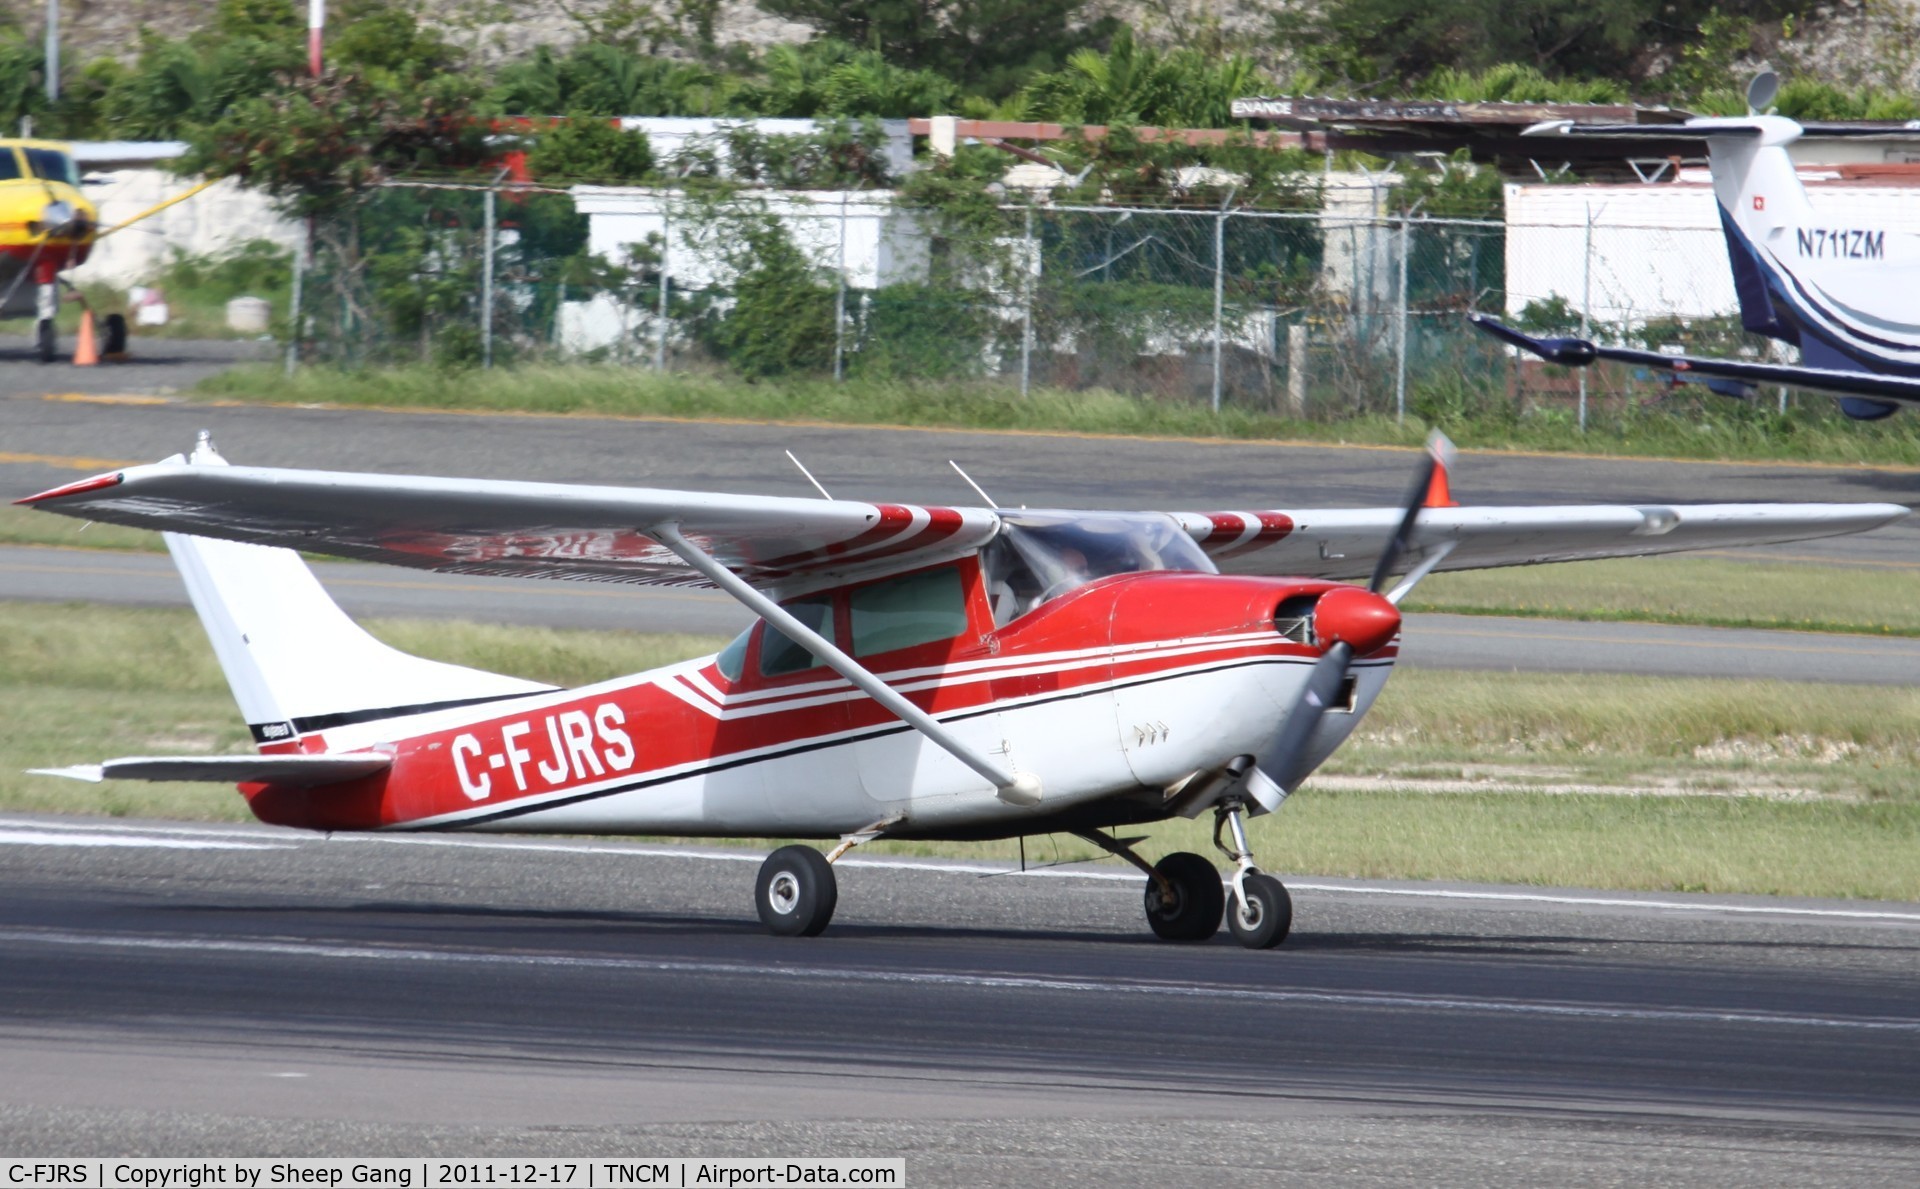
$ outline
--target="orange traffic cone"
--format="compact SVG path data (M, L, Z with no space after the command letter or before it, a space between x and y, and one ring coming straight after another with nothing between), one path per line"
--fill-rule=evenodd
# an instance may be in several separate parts
M1430 508L1442 508L1459 506L1451 495L1447 466L1443 463L1435 466L1424 502L1424 506Z
M82 313L73 359L74 366L94 366L99 364L100 360L95 338L94 317L91 309L85 309Z

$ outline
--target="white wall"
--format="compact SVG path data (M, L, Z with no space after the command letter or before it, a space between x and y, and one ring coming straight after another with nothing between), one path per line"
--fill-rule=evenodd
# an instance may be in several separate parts
M665 165L693 143L704 142L724 152L724 132L733 128L750 128L763 136L809 136L819 132L825 122L812 119L771 118L622 117L622 129L646 131L656 161ZM913 148L907 120L902 119L879 120L886 139L884 153L890 174L897 179L913 169Z
M819 192L758 191L754 195L788 230L798 247L822 269L838 270L842 257L842 234L846 275L850 288L867 288L926 279L929 241L915 213L896 207L891 191ZM666 270L676 283L697 288L730 281L724 260L730 246L717 241L725 226L687 219L676 221L675 212L689 210L677 192L637 187L577 186L571 192L579 212L589 218L589 251L615 263L627 260L629 246L662 235L667 243Z
M267 239L291 249L304 232L300 222L279 215L266 194L244 188L230 178L97 242L87 263L73 273L79 282L105 282L122 288L150 280L172 251L190 255L217 254L253 239ZM104 178L103 184L86 186L85 194L99 206L101 225L110 228L197 184L198 179L178 177L163 169L88 170L87 176Z
M1577 311L1590 283L1591 317L1600 321L1634 323L1669 317L1689 319L1736 315L1738 303L1712 188L1688 171L1689 180L1647 185L1575 185L1511 184L1506 187L1507 314L1515 315L1530 302L1561 295ZM1843 218L1893 230L1920 233L1920 188L1803 179L1816 210L1846 210ZM1587 252L1589 215L1592 219L1591 260Z

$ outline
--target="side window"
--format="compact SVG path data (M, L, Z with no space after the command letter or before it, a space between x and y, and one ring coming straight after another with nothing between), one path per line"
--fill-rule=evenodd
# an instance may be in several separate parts
M853 651L856 656L871 655L960 636L968 627L964 587L958 569L950 567L880 582L853 591L849 598Z
M0 180L13 180L22 178L18 158L13 150L9 148L0 148Z
M716 657L716 666L721 675L730 682L738 681L743 674L748 645L751 634L750 628L734 638Z
M760 651L759 670L762 677L774 677L803 671L824 664L807 649L789 639L768 623L764 629ZM810 629L836 644L833 621L832 601L829 597L785 603L783 608Z

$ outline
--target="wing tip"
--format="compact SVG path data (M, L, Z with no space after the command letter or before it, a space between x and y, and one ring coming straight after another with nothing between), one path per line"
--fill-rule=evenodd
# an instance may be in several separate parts
M104 779L104 766L99 764L84 764L58 768L35 768L25 770L27 774L58 777L92 783L101 783Z
M15 505L29 506L116 486L124 482L124 471L113 471L64 485L39 493L14 500Z

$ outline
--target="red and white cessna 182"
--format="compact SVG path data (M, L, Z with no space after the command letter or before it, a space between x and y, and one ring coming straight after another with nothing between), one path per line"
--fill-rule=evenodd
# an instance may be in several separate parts
M227 466L204 434L192 455L91 478L20 501L51 512L165 531L167 542L259 748L256 756L128 758L54 772L84 779L235 780L262 821L321 830L462 830L839 838L832 852L785 846L765 860L754 893L759 916L776 934L815 935L828 925L838 896L831 861L869 838L991 839L1066 830L1096 843L1146 872L1146 918L1160 938L1201 941L1226 923L1248 947L1278 944L1292 921L1286 889L1254 865L1242 818L1271 811L1351 733L1380 691L1397 656L1398 602L1427 572L1758 544L1861 531L1907 514L1899 504L1457 507L1447 497L1440 443L1424 457L1404 507L1209 513L1018 511ZM718 654L571 691L401 654L361 631L329 598L294 548L449 572L721 588L762 618ZM1183 852L1149 865L1109 829L1211 811L1233 869L1230 897L1209 860Z

